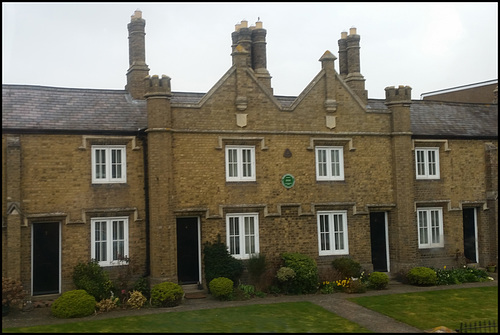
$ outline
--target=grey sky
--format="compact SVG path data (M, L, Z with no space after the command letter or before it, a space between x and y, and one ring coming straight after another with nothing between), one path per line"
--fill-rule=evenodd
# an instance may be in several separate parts
M128 68L128 35L127 26L134 11L140 9L146 22L146 62L150 68L150 74L167 75L172 78L172 91L207 92L231 66L231 34L242 19L253 25L259 18L267 32L267 67L272 77L272 85L276 95L299 95L321 69L319 59L327 49L338 57L338 40L342 31L355 26L360 37L361 72L365 78L369 98L384 98L386 86L408 85L412 87L412 99L419 99L422 93L494 79L498 79L498 2L444 3L344 3L320 2L294 3L282 2L194 3L156 2L105 3L3 3L2 10L2 83L7 84L21 84L84 88L123 89L126 83L126 72Z

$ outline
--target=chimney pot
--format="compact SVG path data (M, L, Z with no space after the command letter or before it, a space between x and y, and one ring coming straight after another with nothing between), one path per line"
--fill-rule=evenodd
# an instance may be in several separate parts
M256 28L258 29L262 29L263 27L263 23L261 21L257 21L255 25Z
M356 35L357 31L358 30L354 27L351 27L349 30L350 35Z
M240 26L242 28L247 28L248 26L248 21L246 20L242 20Z
M342 32L341 33L341 39L346 39L347 37L347 33L348 32L344 31Z

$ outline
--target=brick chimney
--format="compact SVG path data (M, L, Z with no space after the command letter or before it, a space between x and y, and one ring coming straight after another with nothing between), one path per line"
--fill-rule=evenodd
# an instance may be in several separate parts
M341 77L344 78L347 84L359 97L365 103L367 103L368 95L365 89L365 80L360 71L360 37L357 33L357 29L353 27L349 31L349 35L345 32L341 32L341 38L338 42L339 46L339 69Z
M271 81L271 77L267 69L266 38L267 31L263 28L263 24L260 20L256 22L255 26L248 27L248 22L244 20L240 23L235 25L235 30L232 34L232 45L233 65L236 64L235 54L236 56L235 50L238 45L242 47L248 52L247 57L247 66L253 69L256 77L260 82L272 92Z
M145 61L145 21L142 17L142 13L138 8L131 17L131 22L127 25L129 34L129 68L126 75L127 77L127 83L125 88L131 95L135 99L144 99L145 89L143 82L145 77L149 76L149 69Z

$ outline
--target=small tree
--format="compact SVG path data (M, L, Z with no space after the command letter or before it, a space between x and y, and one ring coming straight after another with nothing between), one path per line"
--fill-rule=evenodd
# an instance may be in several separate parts
M75 266L73 274L73 281L77 289L83 289L95 298L96 301L100 301L111 297L111 292L113 288L112 282L110 281L108 273L103 270L95 260L91 260L89 263L80 263Z
M230 279L235 283L237 283L243 272L244 268L243 262L233 257L229 252L225 244L220 241L220 235L218 235L217 242L213 243L206 242L204 246L204 255L205 275L206 283L210 283L214 278L223 277Z

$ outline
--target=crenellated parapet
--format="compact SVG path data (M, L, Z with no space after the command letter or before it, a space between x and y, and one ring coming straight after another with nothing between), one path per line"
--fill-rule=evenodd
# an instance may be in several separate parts
M171 92L171 78L163 74L161 78L157 75L152 75L154 76L149 76L144 78L144 86L146 94L145 95L146 98L156 96L164 96L171 97L172 93Z
M411 92L412 88L409 86L407 86L400 85L396 88L395 86L386 87L385 89L386 95L386 100L385 104L388 105L388 104L401 103L411 103Z

